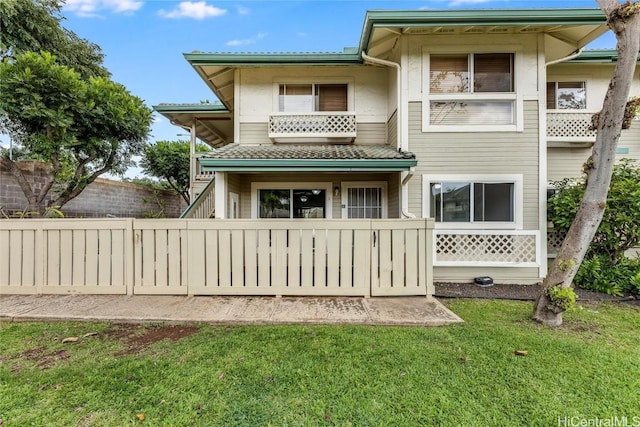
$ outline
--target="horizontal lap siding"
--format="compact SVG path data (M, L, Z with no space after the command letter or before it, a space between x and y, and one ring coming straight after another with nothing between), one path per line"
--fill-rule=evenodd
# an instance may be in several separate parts
M524 229L538 229L538 145L538 123L537 102L524 102L525 132L486 132L464 133L423 133L421 119L421 103L410 103L409 114L409 150L417 155L418 163L414 177L409 184L409 198L410 210L418 216L422 216L422 184L421 175L427 174L523 174L524 198L523 214L524 218Z
M466 283L473 282L474 277L488 276L493 278L496 284L513 284L528 285L538 283L540 279L538 277L538 268L534 267L519 267L515 268L495 267L434 267L434 282L451 282Z
M548 157L548 181L556 181L564 178L581 177L582 166L591 154L591 147L583 148L555 147L547 149ZM635 159L640 162L640 121L635 120L630 129L623 130L618 144L618 148L623 149L628 149L628 154L620 154L616 155L616 159L627 158Z
M237 179L241 184L240 206L241 218L251 218L251 186L252 182L291 182L295 183L300 182L331 182L331 189L337 186L341 187L342 181L388 181L388 215L391 219L397 211L397 200L392 202L391 198L393 193L397 198L397 173L383 173L379 174L371 173L315 173L293 172L291 173L262 173L258 175L254 174L237 174ZM334 219L341 219L341 196L336 197L332 195L332 214Z
M526 101L524 105L524 132L430 133L422 133L422 104L418 102L409 103L409 150L417 155L418 163L414 177L409 183L409 210L419 217L423 215L422 208L423 199L422 174L523 174L523 225L526 230L538 230L539 170L539 132L538 105L536 101ZM488 275L501 283L535 283L539 277L538 268L520 267L434 267L434 281L472 281L475 276Z

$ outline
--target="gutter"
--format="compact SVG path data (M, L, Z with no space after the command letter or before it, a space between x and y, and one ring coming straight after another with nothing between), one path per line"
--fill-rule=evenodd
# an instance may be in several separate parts
M397 75L397 108L396 112L397 122L397 137L396 148L400 151L408 151L408 140L403 137L405 126L405 119L402 108L403 104L402 87L402 71L401 67L398 63L369 56L363 49L361 54L365 63L380 65L395 68ZM416 215L408 211L408 189L407 185L409 180L413 177L413 167L407 172L401 172L401 181L400 185L401 189L401 215L406 218L416 218Z
M584 48L580 48L571 54L565 57L550 61L545 63L545 67L574 59L580 56L583 52Z

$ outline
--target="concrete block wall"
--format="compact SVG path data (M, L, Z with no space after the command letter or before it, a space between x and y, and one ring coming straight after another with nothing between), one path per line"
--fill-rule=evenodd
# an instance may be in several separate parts
M98 178L92 183L77 197L66 204L61 209L67 218L80 217L88 218L111 217L126 217L141 218L155 216L170 218L178 217L187 206L181 197L168 190L152 190L144 186L131 183ZM27 205L26 199L14 176L7 170L0 168L0 204L7 212L11 213L24 210ZM34 189L40 190L44 185L46 178L46 166L41 162L19 162L21 167Z

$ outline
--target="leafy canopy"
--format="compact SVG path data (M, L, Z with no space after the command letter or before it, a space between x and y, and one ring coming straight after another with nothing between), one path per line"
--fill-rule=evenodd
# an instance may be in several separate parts
M92 76L99 76L108 77L109 73L102 64L104 56L99 46L79 37L73 32L61 26L62 17L61 10L63 2L59 0L1 0L0 5L0 60L6 62L19 54L31 51L36 52L47 51L56 55L60 64L71 67L85 77Z
M189 204L190 166L190 143L187 141L158 141L154 144L146 145L140 164L145 174L166 180L175 191L182 196L185 201ZM196 151L201 152L208 151L207 145L201 144L196 144Z
M132 157L142 152L152 121L151 110L145 106L142 100L130 94L125 87L105 77L95 77L83 78L77 71L56 62L56 57L46 52L40 53L28 52L16 55L12 61L0 63L0 127L9 133L19 146L23 158L38 159L51 164L51 172L60 187L54 206L61 206L79 193L98 176L107 172L118 174L123 173L133 164ZM1 161L10 163L5 154Z

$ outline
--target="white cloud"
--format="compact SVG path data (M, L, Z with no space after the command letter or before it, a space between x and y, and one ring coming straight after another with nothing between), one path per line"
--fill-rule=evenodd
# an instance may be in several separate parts
M104 11L108 12L130 14L140 9L143 5L143 1L127 0L67 0L64 6L64 9L83 17L95 17L100 16L100 12Z
M227 10L216 7L212 5L208 5L204 0L199 2L183 1L176 8L170 11L161 10L157 13L161 16L168 18L189 18L201 20L207 18L220 16L226 14Z
M247 15L250 13L250 9L246 7L242 6L238 6L237 9L237 13L240 15Z
M238 46L245 45L254 44L258 41L266 37L267 33L259 33L254 36L247 39L243 39L241 40L237 39L235 40L231 40L226 43L227 46Z

